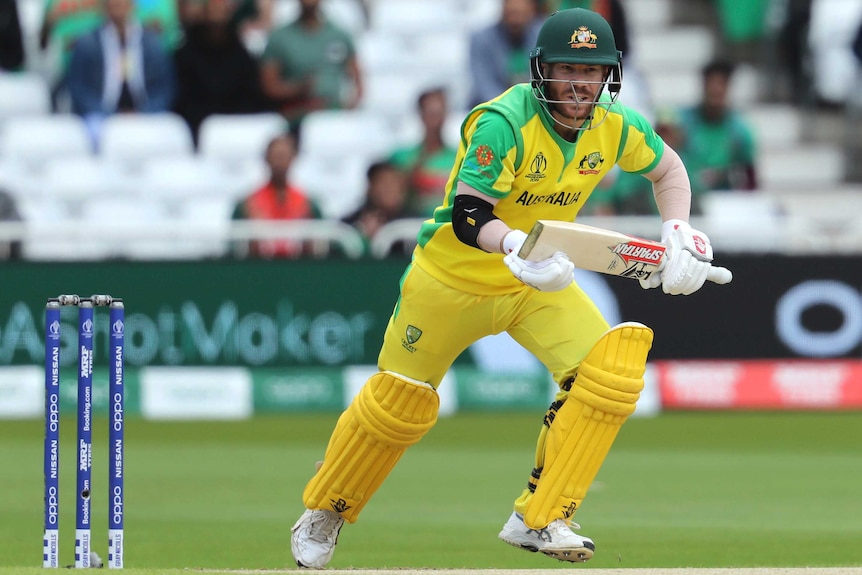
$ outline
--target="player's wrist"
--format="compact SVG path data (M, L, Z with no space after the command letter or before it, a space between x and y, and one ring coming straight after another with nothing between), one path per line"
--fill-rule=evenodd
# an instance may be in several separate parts
M507 255L513 253L517 254L527 237L526 233L520 230L515 229L510 231L503 236L500 243L500 249L503 254Z
M681 228L686 229L690 228L689 223L683 220L679 219L670 219L662 223L661 234L661 239L664 243L670 235L677 229Z

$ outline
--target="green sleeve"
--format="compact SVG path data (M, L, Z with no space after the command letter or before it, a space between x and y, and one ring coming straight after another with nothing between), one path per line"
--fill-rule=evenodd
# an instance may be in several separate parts
M513 158L516 153L517 142L511 123L502 115L492 110L487 110L477 121L476 128L468 142L467 151L458 176L460 180L481 192L496 198L502 198L510 191L514 176L514 163Z

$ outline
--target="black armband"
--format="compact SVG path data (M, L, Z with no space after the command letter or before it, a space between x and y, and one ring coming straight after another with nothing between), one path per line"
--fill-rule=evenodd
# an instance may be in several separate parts
M494 215L492 204L478 197L467 194L457 194L454 199L452 215L452 222L455 235L462 242L470 246L482 249L478 243L478 237L481 227L491 220L499 219Z

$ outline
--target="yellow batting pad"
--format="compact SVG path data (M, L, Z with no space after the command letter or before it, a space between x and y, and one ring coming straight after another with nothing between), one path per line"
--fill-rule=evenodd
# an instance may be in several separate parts
M569 520L577 510L611 447L620 428L629 415L634 412L642 388L647 356L653 342L653 331L643 325L636 323L623 323L606 332L582 362L568 396L545 433L544 453L536 455L541 461L541 473L534 492L525 502L524 521L529 528L540 529L557 519Z
M436 423L440 400L435 389L427 384L408 381L388 372L372 375L340 418L330 439L323 463L304 489L303 500L307 509L329 509L340 513L346 521L353 523L364 506L386 477L409 446L418 442Z

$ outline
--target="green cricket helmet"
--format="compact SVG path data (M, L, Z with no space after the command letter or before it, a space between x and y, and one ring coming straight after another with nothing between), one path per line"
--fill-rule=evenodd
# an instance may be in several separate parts
M531 83L535 97L546 106L556 101L547 99L545 89L547 82L564 81L545 77L544 64L561 63L608 66L608 70L597 96L607 87L612 103L616 100L621 86L622 74L621 64L622 53L617 50L614 35L608 22L600 14L582 7L557 11L547 18L540 30L535 48L530 52L530 63Z

